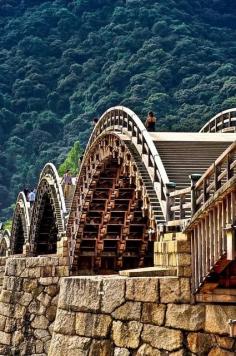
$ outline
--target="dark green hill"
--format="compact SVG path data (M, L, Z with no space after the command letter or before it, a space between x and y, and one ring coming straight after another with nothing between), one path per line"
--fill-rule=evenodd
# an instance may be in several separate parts
M35 185L38 174L44 163L50 160L58 165L64 158L66 153L73 142L79 139L83 145L87 140L90 130L90 121L112 105L122 104L131 108L144 118L148 110L153 110L159 118L158 130L197 130L206 120L219 111L236 105L236 9L234 0L161 0L157 1L149 0L54 0L49 1L29 0L0 0L0 165L0 209L6 209L15 199L18 191L26 184ZM7 210L2 210L1 216L7 216Z

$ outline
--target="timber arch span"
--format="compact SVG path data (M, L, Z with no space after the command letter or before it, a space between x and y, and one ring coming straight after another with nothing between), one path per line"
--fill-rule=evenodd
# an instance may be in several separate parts
M100 118L91 135L81 163L76 185L75 185L68 203L64 200L60 177L52 163L45 166L40 176L34 208L29 212L30 226L25 230L21 211L26 213L27 209L20 209L26 202L17 205L14 217L12 233L12 246L18 246L16 241L24 239L25 251L32 255L57 254L68 257L68 262L72 273L102 273L131 268L153 266L177 268L178 262L170 262L169 253L164 251L168 239L176 241L178 234L185 233L187 241L191 241L193 280L193 292L198 292L206 282L215 285L236 285L235 248L234 241L236 218L235 196L236 184L236 108L228 110L215 116L198 133L148 132L137 115L128 108L119 106L108 109ZM222 278L222 273L231 277ZM12 248L12 253L19 252Z

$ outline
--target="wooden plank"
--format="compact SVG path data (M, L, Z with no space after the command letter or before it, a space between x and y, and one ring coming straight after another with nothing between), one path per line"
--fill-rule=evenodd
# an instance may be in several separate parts
M215 206L213 212L213 217L214 233L213 231L214 235L214 256L213 265L215 264L218 259L218 239L217 222L217 206Z
M221 223L222 217L222 202L219 202L217 208L217 214L218 236L218 258L222 256L222 221Z
M210 271L210 244L209 227L209 216L208 214L205 218L205 266L206 270L205 271L205 275L208 275Z
M201 279L202 273L202 265L201 261L202 263L201 246L201 242L202 238L201 233L201 227L199 223L198 226L198 246L197 251L198 267L198 287L199 287L202 281L202 277Z
M206 243L205 226L205 219L202 219L201 222L201 252L202 260L201 258L202 268L202 282L205 279L206 275L206 261L205 263L206 257L205 259L206 251Z
M176 197L187 194L191 192L191 187L190 187L183 189L179 190L175 190L175 191L170 193L170 197Z
M210 270L213 267L214 263L214 243L213 220L213 212L211 209L209 212L209 247L210 261L209 259L210 265Z

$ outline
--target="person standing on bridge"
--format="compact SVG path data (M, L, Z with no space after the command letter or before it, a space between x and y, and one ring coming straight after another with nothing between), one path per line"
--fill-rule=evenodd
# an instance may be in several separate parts
M65 199L67 199L69 195L70 191L70 187L72 184L72 178L70 170L67 170L62 179L61 184L63 183L63 190Z
M148 114L145 124L145 125L147 129L147 131L151 132L155 132L156 118L154 115L154 113L150 111Z
M34 190L31 190L29 194L28 193L28 197L30 204L30 205L31 210L35 201L36 195L36 194Z

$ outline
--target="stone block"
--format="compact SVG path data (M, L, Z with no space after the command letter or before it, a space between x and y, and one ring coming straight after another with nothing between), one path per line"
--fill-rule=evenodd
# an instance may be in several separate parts
M28 271L28 277L31 278L40 278L41 274L41 268L39 267L35 267L33 268L29 268Z
M11 318L7 318L6 321L5 328L5 332L9 333L13 333L16 329L16 325L17 326L20 324L19 330L21 326L21 322L22 322L20 319L18 324L16 320L17 319Z
M142 314L141 322L151 324L162 326L164 323L166 309L166 306L162 304L152 303L143 303Z
M18 277L22 274L25 269L26 265L26 263L25 259L21 258L17 258L13 257L8 259L6 265L6 273L5 271L6 276L11 276Z
M163 349L169 351L173 351L178 349L182 346L183 340L183 336L181 331L177 330L170 329L163 327L150 325L148 324L144 324L143 329L143 331L141 337L144 342L147 343L153 347L159 349Z
M75 314L74 312L70 312L60 309L58 309L54 325L54 332L62 334L66 334L73 335L75 334Z
M51 356L59 355L82 356L88 356L89 349L91 341L91 339L83 337L77 336L71 336L59 334L54 333L53 336L49 350L48 355Z
M60 295L59 296L58 307L62 309L69 309L75 311L90 311L97 312L100 308L102 283L100 277L71 277L69 278L63 278L61 281Z
M4 331L6 322L6 317L2 315L0 315L0 331Z
M180 266L190 266L191 264L191 255L186 253L178 253L177 256L177 265Z
M11 302L12 294L13 294L12 291L6 290L2 290L1 295L1 302L5 303L9 303Z
M139 346L141 330L142 330L142 324L136 321L125 322L117 321L113 321L112 328L112 334L113 340L115 345L122 348L129 348L134 349L138 347Z
M52 305L50 305L46 310L46 316L49 321L52 322L55 320L56 315L57 311L57 307Z
M206 318L205 329L207 332L221 334L229 334L229 329L228 320L231 319L236 319L236 307L232 305L233 306L219 305L206 305Z
M46 311L46 307L41 304L38 300L33 300L30 304L28 308L29 313L39 315L44 315Z
M161 303L189 303L190 301L191 295L190 282L188 278L166 278L164 279L160 279L160 299Z
M85 313L77 313L76 316L76 334L77 334L81 336L92 337L97 337L101 338L103 337L107 337L108 334L110 329L112 318L108 315L99 314Z
M201 333L189 333L187 337L187 343L188 347L191 352L196 353L200 355L204 355L207 354L214 343L214 340L212 336L213 335Z
M22 305L18 304L15 305L14 313L15 314L13 314L16 319L19 319L24 318L26 311L26 307Z
M203 305L193 305L183 304L177 305L173 304L169 304L167 309L166 318L166 326L169 326L173 328L182 329L192 331L197 331L203 329L205 324L205 306Z
M32 292L38 287L38 283L36 279L25 279L27 280L23 280L23 285L22 287L23 291L28 292L26 293L30 293Z
M49 296L54 297L59 293L59 287L56 285L51 285L47 287L46 286L45 291Z
M69 275L69 270L67 266L58 266L60 267L56 267L55 275L61 277L68 277Z
M30 293L24 292L26 293L22 293L22 294L18 300L18 303L23 306L28 306L31 302L33 298L33 295Z
M59 280L59 277L42 277L39 279L39 283L43 286L48 286L54 284L58 284Z
M178 240L176 242L176 252L179 253L186 253L190 254L191 252L191 243L190 241Z
M52 338L51 337L50 333L46 330L40 329L36 329L35 328L34 333L35 338L45 342L46 341L47 341Z
M208 356L235 356L235 352L230 352L222 349L218 347L213 347L215 348L212 348L210 352L209 351Z
M45 292L41 292L37 297L36 299L44 306L46 307L49 306L52 298L46 293Z
M112 356L113 354L113 348L110 340L93 340L91 344L89 352L89 356Z
M221 337L217 335L216 336L216 341L219 347L221 347L228 350L231 350L235 342L235 338L225 337ZM236 347L236 344L235 345Z
M159 350L154 348L147 344L143 344L137 351L136 356L162 356L162 354Z
M0 302L0 311L1 315L8 317L11 317L14 312L14 306L12 304L8 304L6 303Z
M128 301L121 306L116 309L115 310L112 314L112 316L114 319L125 320L135 320L139 321L141 316L141 302L130 302Z
M11 334L9 333L4 332L0 331L0 343L4 345L11 345Z
M15 331L12 336L12 344L16 347L18 347L24 340L24 335L22 331Z
M36 315L33 320L31 324L32 327L36 329L42 329L46 330L48 328L49 324L49 322L47 318L43 315Z
M55 275L55 267L53 266L43 266L45 267L41 267L40 272L40 277L54 277Z
M104 278L103 281L101 293L102 297L101 311L105 313L112 313L114 310L125 302L125 281L126 279L122 277L114 277L110 278Z
M124 348L120 348L116 347L114 350L114 356L130 356L130 353L128 349Z
M131 278L126 280L126 299L129 300L145 302L159 302L159 279L157 278L143 278L139 277L141 278Z

